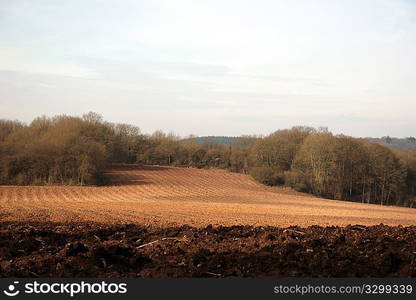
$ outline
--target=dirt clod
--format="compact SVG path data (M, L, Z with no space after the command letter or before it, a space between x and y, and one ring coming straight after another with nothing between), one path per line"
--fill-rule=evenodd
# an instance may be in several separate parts
M324 227L318 226L289 228L240 226L210 226L203 228L197 228L186 226L162 228L137 225L113 225L93 223L36 223L2 222L0 226L0 277L269 277L405 277L416 277L416 227L390 226L383 225L369 226ZM147 246L139 248L136 242Z

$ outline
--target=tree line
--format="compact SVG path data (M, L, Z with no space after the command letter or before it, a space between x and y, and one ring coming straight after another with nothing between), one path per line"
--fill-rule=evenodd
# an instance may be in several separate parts
M227 147L216 143L208 142L201 144L195 143L190 139L186 141L172 133L167 134L161 131L157 131L150 135L142 134L137 126L126 124L117 124L104 121L102 117L95 113L89 113L79 117L62 115L49 118L44 116L35 119L28 125L18 121L0 120L0 185L51 185L55 184L70 185L86 185L105 184L104 172L107 165L113 163L136 163L154 165L162 165L183 166L200 168L209 167L228 169L235 172L243 172L245 153L241 147L249 142L252 137L241 137L237 146Z
M250 175L259 182L269 185L284 185L299 191L310 193L323 197L334 199L391 205L414 206L416 202L416 151L397 151L362 139L339 135L334 135L325 128L315 128L300 126L277 131L265 137L253 136L244 136L233 139L231 144L218 143L207 140L203 142L192 137L183 139L172 133L167 134L159 130L150 135L142 134L137 126L126 124L116 124L104 121L102 117L95 113L89 113L81 117L62 116L37 118L28 125L18 121L0 120L0 184L18 185L47 184L83 185L90 184L105 184L104 168L112 163L134 163L154 165L165 165L200 168L219 168Z

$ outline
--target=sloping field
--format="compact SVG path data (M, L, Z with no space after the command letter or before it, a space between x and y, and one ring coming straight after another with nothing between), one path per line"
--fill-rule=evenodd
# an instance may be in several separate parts
M185 224L199 227L209 225L267 225L276 226L343 225L354 224L373 225L382 223L389 225L416 225L416 210L397 207L387 207L322 199L284 189L266 187L257 183L248 176L219 170L204 170L188 168L149 166L119 165L109 170L107 174L111 185L103 187L39 186L0 186L0 221L37 221L74 222L93 221L111 224L128 223L136 223L145 225L170 226Z

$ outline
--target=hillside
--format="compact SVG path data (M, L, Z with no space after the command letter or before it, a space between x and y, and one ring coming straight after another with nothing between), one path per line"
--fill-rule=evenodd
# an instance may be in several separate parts
M363 204L323 199L276 187L266 187L256 182L246 175L231 173L223 170L129 165L115 165L106 173L111 185L102 187L82 186L0 186L0 217L2 221L41 221L70 222L93 221L111 224L131 223L160 226L188 224L193 226L220 225L259 225L288 226L292 225L307 226L317 224L326 226L356 224L372 225L381 223L391 225L416 225L416 215L414 209Z
M181 142L202 145L210 143L226 146L229 146L244 147L249 145L259 138L258 137L252 136L242 136L238 137L222 136L203 136L199 137L194 137L181 140Z
M233 144L234 141L238 139L237 137L221 136L202 136L200 137L188 138L181 141L186 142L190 142L198 144L211 143L215 143L223 145L229 145Z
M412 137L402 138L389 137L387 135L386 137L376 138L370 137L364 138L373 143L385 146L393 149L400 150L416 150L416 138ZM206 143L216 143L222 145L238 145L240 141L245 138L240 137L220 136L202 136L200 137L188 138L181 141L190 143L192 142L200 145Z
M403 138L387 137L389 136L385 137L379 138L366 138L370 141L374 143L382 145L393 149L400 150L416 150L416 138L413 137Z
M369 142L365 139L333 134L324 127L316 128L298 125L288 129L280 129L267 136L249 135L237 137L218 137L212 136L196 138L192 136L184 140L172 132L167 134L159 130L150 135L141 133L140 129L135 125L106 122L98 113L91 112L80 117L63 115L51 117L42 116L33 120L30 124L9 120L0 120L0 185L68 185L72 186L103 185L107 183L104 173L108 166L115 163L201 168L206 169L215 168L243 174L249 174L260 183L272 186L283 186L324 198L411 207L416 207L416 151L391 151L388 147ZM390 137L386 142L394 142Z

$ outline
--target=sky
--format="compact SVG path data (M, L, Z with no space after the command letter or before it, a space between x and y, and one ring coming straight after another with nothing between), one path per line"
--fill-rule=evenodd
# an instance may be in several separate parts
M209 0L156 0L152 1L124 0L0 0L0 119L16 119L28 122L41 115L53 116L58 114L81 115L90 111L98 112L108 121L135 124L145 133L161 130L182 135L217 135L268 134L276 130L300 125L329 127L330 131L360 137L400 136L416 136L416 1L410 0L269 0Z

